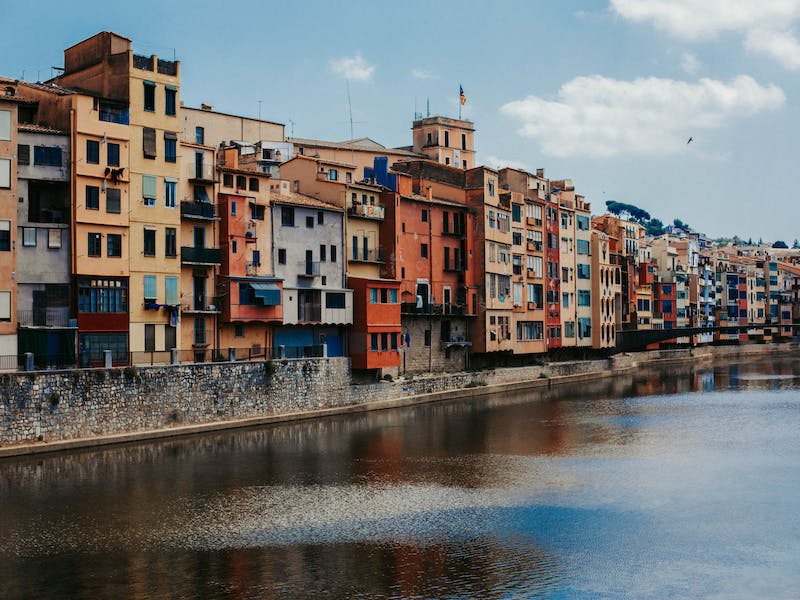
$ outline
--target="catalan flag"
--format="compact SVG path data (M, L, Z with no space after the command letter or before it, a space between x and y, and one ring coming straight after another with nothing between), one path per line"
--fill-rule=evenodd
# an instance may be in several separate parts
M462 106L466 104L467 100L467 99L463 90L463 88L460 84L459 88L460 100L460 105Z

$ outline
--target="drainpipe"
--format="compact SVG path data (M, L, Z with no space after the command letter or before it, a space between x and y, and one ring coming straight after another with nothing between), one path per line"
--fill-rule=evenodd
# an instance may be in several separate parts
M433 259L432 232L432 188L429 184L427 187L428 213L428 217L429 237L428 241L429 281L429 297L428 301L429 311L428 315L429 323L429 329L431 333L431 338L429 346L429 367L428 371L432 372L432 350L433 346L432 323L432 312L430 302L432 296L433 276L433 269L432 265Z

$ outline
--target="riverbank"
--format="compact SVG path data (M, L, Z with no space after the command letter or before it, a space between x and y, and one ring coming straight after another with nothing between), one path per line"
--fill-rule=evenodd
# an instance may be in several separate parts
M358 386L350 382L349 361L345 358L171 366L14 374L1 376L0 458L154 439L366 411L379 410L430 402L545 387L609 377L616 373L647 365L722 359L733 361L775 353L797 352L797 344L730 346L620 354L606 360L572 362L447 374L432 374Z

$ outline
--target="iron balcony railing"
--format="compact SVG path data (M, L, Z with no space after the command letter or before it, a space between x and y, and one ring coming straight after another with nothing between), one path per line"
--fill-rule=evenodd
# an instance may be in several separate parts
M298 275L306 277L315 277L320 275L320 262L310 261L304 261L299 263L299 268Z
M189 219L210 220L217 219L218 217L216 213L215 205L209 202L201 202L183 201L181 204L181 216Z
M221 263L221 249L215 248L181 247L181 262L188 264L216 265Z
M77 327L77 323L74 317L70 317L70 313L69 308L44 308L28 310L21 310L17 312L18 325L24 327L39 327L62 328Z
M385 213L385 207L382 205L353 204L349 207L348 212L349 215L370 219L376 219L380 220L384 219Z
M362 262L381 263L385 262L384 250L380 249L370 249L356 248L350 247L349 252L350 260L354 262Z

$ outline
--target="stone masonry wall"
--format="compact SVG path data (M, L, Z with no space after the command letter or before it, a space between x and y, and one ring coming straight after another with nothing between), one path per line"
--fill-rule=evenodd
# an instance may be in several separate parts
M604 375L650 362L716 357L731 360L758 354L798 349L796 345L783 344L651 352L618 355L608 360L583 361L477 371L423 375L362 385L352 385L349 358L337 358L226 363L66 371L46 371L0 375L0 447L34 443L39 441L51 442L164 429L181 425L194 425L373 403L459 389L531 382L550 378L591 374Z

